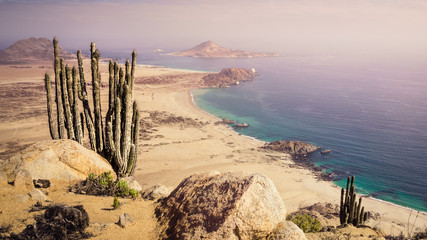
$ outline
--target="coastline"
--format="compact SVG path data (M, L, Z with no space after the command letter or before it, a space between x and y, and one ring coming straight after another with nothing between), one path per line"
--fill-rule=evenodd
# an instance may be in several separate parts
M135 177L144 188L159 184L175 187L186 177L197 172L216 171L222 172L235 171L258 173L265 175L272 180L285 203L288 213L321 202L339 204L340 188L330 181L318 180L312 171L294 163L289 154L258 149L264 142L238 133L228 126L212 124L219 119L193 104L190 91L201 76L185 70L158 67L152 68L139 64L136 69L136 77L151 76L159 77L175 75L182 79L178 82L169 82L154 84L135 84L135 99L142 108L141 117L145 131L140 142L141 146ZM37 64L32 69L16 69L0 66L3 75L0 79L2 86L8 86L12 89L21 87L12 85L16 82L25 82L38 87L30 90L36 91L37 102L29 96L14 96L18 99L15 105L9 102L4 104L15 111L0 123L0 134L5 137L0 140L1 146L11 152L14 146L7 143L25 144L31 142L50 139L48 128L42 77L46 69L39 69ZM409 215L415 211L399 205L371 198L365 198L363 204L368 211L378 212L381 218L368 220L367 225L380 228L387 234L405 233ZM427 220L427 213L420 213L414 229L424 230ZM108 77L107 64L102 64L101 73L104 82ZM12 211L27 211L27 203ZM27 109L31 109L31 119L24 114ZM108 92L103 89L101 98L106 99ZM80 197L87 207L86 201L99 201ZM69 202L75 201L71 197L64 193ZM104 204L111 204L112 199L107 199ZM91 68L85 67L86 72ZM14 200L10 204L15 205ZM106 220L95 220L101 222Z

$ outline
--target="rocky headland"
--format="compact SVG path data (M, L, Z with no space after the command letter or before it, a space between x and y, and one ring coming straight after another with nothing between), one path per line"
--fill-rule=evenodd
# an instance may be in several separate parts
M253 81L253 79L256 73L254 69L250 70L242 68L224 68L218 73L212 73L207 75L203 77L203 86L206 87L218 87L216 88L224 87L228 87L231 85L237 85L241 83L242 82L246 82Z
M312 144L307 143L299 141L294 141L278 140L280 141L275 141L268 143L267 143L261 148L268 149L280 152L288 153L292 155L297 158L305 157L309 154L314 152L320 149L320 148Z
M167 55L178 56L182 56L200 58L249 58L270 57L275 57L279 55L272 53L261 53L253 52L238 50L229 49L222 47L211 41L207 41L202 43L190 49L184 51L171 53Z

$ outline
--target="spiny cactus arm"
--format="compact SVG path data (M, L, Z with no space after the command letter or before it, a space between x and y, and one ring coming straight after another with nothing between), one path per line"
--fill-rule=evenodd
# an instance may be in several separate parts
M114 136L113 131L113 126L111 120L110 120L106 122L105 136L106 144L106 149L107 159L110 163L112 165L114 164L115 148L113 137ZM109 116L107 116L107 118L110 117L111 119L111 115Z
M84 108L84 109L86 124L88 131L88 132L91 148L94 152L95 151L97 150L96 146L96 142L95 127L93 123L92 115L91 114L88 109L89 108Z
M356 222L355 226L359 225L360 223L361 225L362 218L360 218L361 208L362 201L362 197L359 197L359 202L357 206L357 209L355 215L356 219L355 224Z
M136 148L134 144L131 144L130 152L129 157L128 164L127 162L127 167L125 175L130 176L131 174L131 173L135 167L136 160L136 156L135 151L136 153Z
M68 138L69 139L75 140L74 132L73 123L70 106L68 94L67 80L66 77L66 71L63 59L60 59L61 73L61 74L62 96L65 115L66 123Z
M57 127L55 123L55 121L53 117L53 111L51 93L51 84L50 77L48 73L46 73L45 76L45 84L47 100L47 105L48 117L50 133L52 139L58 139L58 136Z
M84 120L85 120L88 131L89 140L90 140L91 149L95 151L97 150L96 145L96 141L95 128L93 123L93 119L89 103L88 98L86 87L86 81L85 83L83 64L81 51L79 50L78 49L77 54L79 71L80 81L80 92L79 97L83 104L84 110ZM83 127L82 130L84 129Z
M114 64L114 84L115 88L114 97L114 101L117 96L119 89L118 89L120 85L119 84L119 67L117 61L115 61Z
M340 202L340 223L343 224L344 222L344 201L343 203L344 199L343 201L344 197L344 190L342 187L341 191Z
M57 113L58 139L62 139L66 138L66 134L65 123L62 98L62 90L60 76L60 62L57 56L57 54L55 54L54 65L55 79L56 99L57 109ZM57 48L57 42L55 37L53 41L54 47L55 48Z
M54 53L54 58L58 58L58 42L55 36L53 39Z
M78 66L79 70L80 84L79 99L82 101L87 100L87 96L86 85L84 75L83 63L81 51L79 49L77 52Z
M94 121L95 128L97 152L100 154L103 154L104 147L103 136L102 118L101 111L100 88L100 78L98 60L99 62L99 53L95 47L95 43L91 42L91 63L92 79L93 97L94 111L95 123Z
M67 64L65 68L66 70L67 87L68 93L68 97L71 111L73 112L74 102L74 94L73 87L72 76L71 69Z
M117 96L121 97L122 95L123 97L124 91L124 84L125 80L124 77L124 73L122 67L120 67L119 72L119 85L117 87Z
M129 87L130 85L130 64L128 59L125 64L125 75L126 73L125 77L126 83Z
M81 124L82 128L81 126L82 134L82 139L84 139L84 134L85 136L84 129L84 121L85 123L84 113L82 112L80 112L80 116Z
M114 141L116 154L115 155L116 165L117 167L121 166L122 162L121 153L121 110L122 112L121 105L121 101L119 97L116 97L115 102L115 117L114 136Z
M132 101L131 97L130 88L126 83L124 86L125 90L124 91L125 96L124 97L124 109L123 113L124 115L122 119L123 119L123 123L122 138L121 148L122 154L121 154L126 166L124 171L126 171L127 167L127 160L129 159L129 155L131 144L131 136L132 114Z
M134 154L133 152L134 158L133 156L134 161L131 168L130 167L130 171L128 171L128 175L133 176L137 164L138 156L139 133L139 129L140 115L136 101L135 101L133 105L133 115L132 134L132 143L134 146ZM129 162L128 164L128 170L129 168Z
M130 86L133 91L134 81L135 68L136 56L136 52L135 49L132 53L132 61L131 70L130 85Z
M114 65L112 61L110 59L109 66L109 107L108 111L111 112L115 111L114 110L115 92L114 72Z
M77 100L79 89L78 90L79 84L77 78L77 70L74 66L72 69L72 77L73 95L73 99L72 97L73 103L73 115L75 135L76 141L80 143L81 144L83 144L83 132L82 128L81 119L80 120L81 115L79 111L79 106Z

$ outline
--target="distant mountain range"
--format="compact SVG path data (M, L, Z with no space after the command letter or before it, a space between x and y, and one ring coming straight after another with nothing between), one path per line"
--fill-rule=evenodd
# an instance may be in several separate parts
M261 53L229 49L222 47L211 41L206 41L190 49L184 51L171 53L167 55L179 56L183 56L199 58L249 58L270 57L274 57L279 55L272 53Z
M31 38L19 40L4 50L0 50L0 64L15 64L26 63L34 61L45 60L53 60L54 55L53 50L53 45L52 40L42 37L40 38ZM76 57L73 54L66 51L60 46L58 46L58 53L60 58L69 59Z

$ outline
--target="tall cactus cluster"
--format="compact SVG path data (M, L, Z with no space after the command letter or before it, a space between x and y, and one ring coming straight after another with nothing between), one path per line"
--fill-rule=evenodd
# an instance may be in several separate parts
M136 102L132 100L136 52L132 52L132 66L127 60L124 72L117 62L109 62L109 104L105 119L105 128L101 108L101 77L99 69L99 51L95 48L95 44L91 42L91 64L93 112L91 110L85 80L81 50L77 51L78 71L75 67L71 69L68 65L64 65L64 60L58 58L58 43L55 37L53 41L54 49L54 63L56 104L57 114L56 124L53 114L53 107L50 78L49 74L45 73L45 84L47 95L47 106L50 132L52 139L71 139L83 144L84 124L85 121L91 148L108 160L119 177L133 175L137 161L139 124L140 116ZM77 98L82 101L83 112L80 112Z
M367 219L367 213L364 211L364 207L361 206L362 202L362 197L359 198L359 201L356 200L356 195L354 185L355 176L350 177L352 178L348 177L347 182L345 193L343 187L341 191L340 206L340 221L341 225L346 224L352 224L356 226L363 224Z

